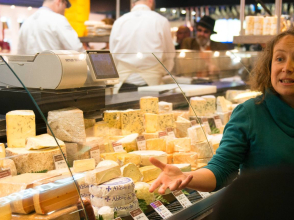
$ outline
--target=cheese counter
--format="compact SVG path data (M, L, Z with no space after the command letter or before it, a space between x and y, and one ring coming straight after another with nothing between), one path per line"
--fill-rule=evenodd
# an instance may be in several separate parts
M34 84L18 86L4 74L10 73L12 78L18 76L17 82L28 82L29 74L26 78L19 69L23 65L19 62L13 67L14 58L2 58L0 73L1 79L0 101L5 104L0 109L0 127L3 143L0 143L0 219L90 219L132 219L131 215L140 212L145 213L148 219L163 219L156 211L156 205L161 204L168 208L169 219L180 219L203 218L210 213L222 192L204 193L189 189L171 192L168 188L163 195L159 194L157 188L154 193L149 193L149 187L161 173L161 169L153 165L149 160L152 156L163 163L175 166L182 172L188 172L204 167L212 157L219 145L225 125L229 121L232 111L238 104L258 94L248 92L246 83L239 78L231 80L213 79L208 82L187 85L169 81L173 78L180 81L187 77L174 72L180 69L179 65L178 54L172 56L175 66L172 71L166 70L165 84L142 87L136 91L116 92L115 78L93 80L102 75L102 70L107 72L117 70L120 77L122 69L117 59L124 60L120 55L112 54L110 59L107 53L101 58L104 62L113 61L112 67L101 66L100 59L97 54L91 58L93 51L85 54L77 54L78 59L90 59L78 65L85 65L85 86L81 87L60 89L32 88ZM157 62L157 68L164 68L166 59L170 61L171 55L160 56L155 54L148 55L145 61ZM55 55L42 54L49 60L57 54L60 60L76 61L63 58L68 53L55 53ZM182 206L176 195L180 195L189 201L186 206ZM197 76L189 76L193 81ZM146 65L141 59L139 64ZM90 79L100 84L93 84ZM139 56L136 54L124 56ZM67 63L62 63L69 68ZM143 60L147 55L143 54ZM62 74L70 74L70 71Z

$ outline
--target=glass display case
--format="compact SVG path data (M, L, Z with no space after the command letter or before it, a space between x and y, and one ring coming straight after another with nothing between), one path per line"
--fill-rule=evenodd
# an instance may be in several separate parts
M221 52L205 52L181 51L174 53L156 53L112 54L100 51L88 51L84 53L69 51L48 51L32 56L1 56L0 63L0 141L0 219L113 219L118 216L124 219L132 219L130 212L140 207L149 219L162 219L149 205L159 199L173 215L169 219L189 218L203 216L211 209L217 200L218 192L206 195L190 189L183 190L193 208L181 206L171 191L167 190L164 195L160 195L157 188L153 194L148 191L150 186L162 171L150 163L149 158L153 157L165 164L172 164L185 173L204 167L212 157L220 142L223 130L230 117L231 112L237 104L255 95L253 94L237 97L248 89L246 81L257 54L231 51Z

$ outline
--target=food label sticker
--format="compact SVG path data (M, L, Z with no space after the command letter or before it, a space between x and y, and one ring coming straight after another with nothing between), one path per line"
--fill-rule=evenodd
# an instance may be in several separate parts
M193 126L197 125L197 121L196 120L192 120L191 122L191 126Z
M197 191L200 195L202 198L206 198L210 196L210 193L208 192L203 192Z
M12 176L11 171L10 169L4 169L6 170L1 170L0 173L0 179L7 177L8 177Z
M138 208L134 210L130 212L129 212L133 219L136 220L148 220L147 216L146 216L140 208Z
M68 167L65 160L64 159L61 154L57 155L54 155L53 158L55 165L55 169L57 170L59 169L68 168Z
M168 136L167 132L165 131L161 132L159 132L159 138L166 138L164 137Z
M174 129L172 128L167 128L167 132L168 136L174 139L176 138L175 135Z
M112 145L115 152L123 152L124 150L122 144L120 143L113 142Z
M140 151L145 150L146 150L146 141L144 136L138 136L136 140L137 142L138 148Z
M211 130L209 125L208 120L207 118L202 118L202 122L205 128L205 129L208 134L211 134Z
M150 204L150 205L163 219L167 219L167 218L172 216L172 214L160 201L156 201Z
M181 190L177 190L172 192L173 194L183 207L184 208L186 208L192 205L192 204L186 196Z
M100 150L99 146L97 147L91 148L90 153L90 157L95 159L95 164L97 165L100 161Z
M222 122L219 116L217 115L218 116L214 116L214 120L215 122L216 128L220 129L222 126Z

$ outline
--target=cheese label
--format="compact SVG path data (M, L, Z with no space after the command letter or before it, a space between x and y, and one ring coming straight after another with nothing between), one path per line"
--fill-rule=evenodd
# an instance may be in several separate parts
M148 220L147 216L146 216L140 208L138 208L134 210L130 212L129 212L133 219L136 220Z
M173 194L183 207L184 208L186 208L192 205L192 204L189 200L181 190L177 190L172 192Z
M150 206L164 219L166 219L172 216L172 214L160 201L156 201L150 204Z
M175 137L175 133L173 128L167 128L167 132L168 136L172 138L173 139L177 138Z
M97 165L100 161L100 149L98 145L97 147L91 148L90 153L90 157L95 159L95 164Z
M202 122L205 128L206 132L206 133L210 134L211 132L210 125L209 127L208 119L204 117L202 118Z
M12 176L11 171L10 169L7 169L0 171L0 179L7 177L8 177Z
M124 150L122 144L123 143L119 143L113 142L112 145L115 152L124 152Z
M218 116L214 116L214 120L215 122L216 128L220 129L222 126L222 122L219 116L217 115Z
M164 137L168 136L167 132L165 131L161 132L158 133L159 138L166 138Z
M54 155L53 158L55 166L55 168L56 170L61 169L68 168L66 162L62 156L61 154L57 155Z
M137 136L137 140L136 138L138 148L140 151L145 150L146 150L146 141L144 136L139 136L138 138Z
M209 192L205 192L197 191L200 195L202 198L206 198L210 196L210 193Z
M196 126L198 124L196 120L192 120L191 122L191 126Z

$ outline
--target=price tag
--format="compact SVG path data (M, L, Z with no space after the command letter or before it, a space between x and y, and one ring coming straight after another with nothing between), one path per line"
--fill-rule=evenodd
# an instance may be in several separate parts
M55 168L56 170L60 169L67 168L67 166L66 162L63 158L61 154L57 155L54 155L53 158L55 164Z
M6 170L1 170L0 173L0 179L7 177L8 177L12 176L11 171L10 169L4 169Z
M122 144L123 143L119 143L113 142L112 145L115 152L123 152L124 150Z
M95 164L97 165L100 161L100 149L98 145L97 147L91 148L90 151L90 157L95 159Z
M191 122L191 126L196 126L198 124L196 120L192 120Z
M172 192L173 194L183 207L184 208L186 208L192 205L192 204L189 200L181 190L177 190Z
M208 120L207 118L202 118L202 122L205 128L205 129L208 134L211 134L211 130L209 125Z
M173 128L167 128L167 133L170 138L175 139L176 137L175 138L175 133Z
M164 219L168 219L167 218L172 216L172 214L160 201L156 201L150 204L153 209Z
M167 132L165 131L161 132L158 133L160 139L161 138L166 138L166 136L168 136Z
M216 127L216 128L220 129L222 126L222 122L219 115L215 116L214 115L214 119Z
M137 142L138 148L140 151L145 150L146 150L146 141L144 136L138 136L136 140Z
M200 195L202 198L206 198L210 196L210 193L208 192L203 192L197 191Z
M138 208L134 210L130 212L129 212L133 219L136 220L148 220L148 219L141 209L139 208Z

